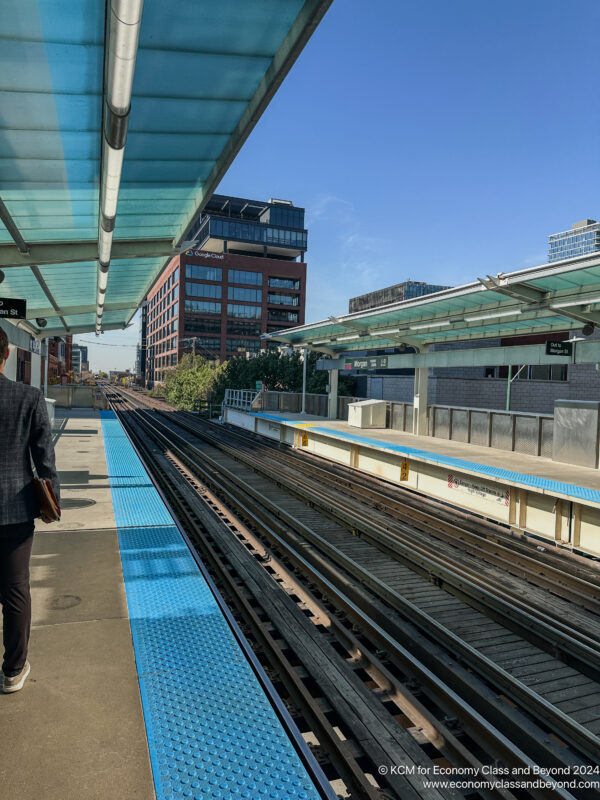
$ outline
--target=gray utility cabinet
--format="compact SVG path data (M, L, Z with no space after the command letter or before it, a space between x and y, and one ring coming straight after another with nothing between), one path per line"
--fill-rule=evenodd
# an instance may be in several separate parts
M552 460L593 468L599 468L600 402L595 401L556 400L554 407L554 418Z

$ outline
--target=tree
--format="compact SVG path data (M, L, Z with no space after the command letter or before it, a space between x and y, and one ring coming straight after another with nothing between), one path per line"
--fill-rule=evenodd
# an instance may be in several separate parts
M254 389L257 381L262 381L268 391L301 392L303 366L300 352L296 350L289 355L275 350L267 350L252 358L235 357L224 364L215 386L216 397L219 403L223 398L225 389ZM308 351L306 389L307 393L325 394L328 380L328 371L316 371L316 361L323 356L315 351ZM354 391L354 379L341 374L339 384L339 395L352 395Z
M173 372L167 373L165 383L165 395L168 402L173 405L184 410L194 410L197 406L198 401L207 400L210 392L213 392L217 381L226 364L218 365L201 357L187 354L181 360Z

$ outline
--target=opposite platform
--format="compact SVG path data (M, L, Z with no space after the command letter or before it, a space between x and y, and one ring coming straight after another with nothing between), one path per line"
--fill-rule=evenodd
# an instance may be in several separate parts
M557 544L595 555L600 555L600 472L593 469L561 463L533 456L431 437L421 437L388 428L361 430L344 421L291 413L247 412L231 408L224 408L224 421L315 454L379 476L449 503L470 512L502 522L517 531L540 536Z

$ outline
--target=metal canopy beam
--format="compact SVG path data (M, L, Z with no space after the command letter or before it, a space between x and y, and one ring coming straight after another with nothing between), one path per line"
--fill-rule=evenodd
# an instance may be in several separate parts
M41 339L54 336L65 336L65 331L61 328L48 328L41 330L36 328L35 337ZM71 326L68 334L73 334L94 333L95 329L95 322L94 325L78 326ZM121 330L130 326L120 323L112 324L103 325L103 331L116 330Z
M95 313L96 309L96 303L76 306L63 306L59 312L64 316L69 316L90 313ZM52 312L57 310L52 307L27 308L28 318L33 319L37 317L54 316ZM104 307L104 311L122 311L137 310L137 306L131 302L126 302L122 303L107 303Z
M388 355L387 369L430 367L444 368L519 365L525 364L530 365L582 363L600 363L600 341L582 341L574 343L573 356L555 356L546 354L544 345L511 346L465 350L449 350L400 355ZM317 369L345 369L346 358L328 359L323 359L317 363Z
M1 198L0 199L0 219L6 227L18 250L21 254L28 255L29 249L12 217Z
M30 268L43 291L50 303L52 308L60 320L66 332L68 333L69 329L63 315L65 313L57 304L37 266L31 264ZM32 318L42 316L44 316L30 311L30 315Z
M18 252L14 245L4 243L0 245L0 268L26 267L35 264L39 266L77 262L96 261L98 254L98 244L96 239L83 242L50 242L30 244L28 256ZM135 258L146 258L178 255L179 251L174 249L170 239L123 239L113 241L111 256L112 260Z
M525 303L542 303L548 294L540 290L525 283L511 283L510 285L506 279L502 279L488 275L486 279L479 278L478 280L487 288L505 295L512 298L517 299Z

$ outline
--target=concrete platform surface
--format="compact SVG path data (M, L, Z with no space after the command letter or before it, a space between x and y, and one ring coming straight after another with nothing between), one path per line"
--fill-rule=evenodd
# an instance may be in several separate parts
M17 800L151 800L155 796L126 601L99 416L95 410L57 412L56 437L57 464L61 479L61 500L65 508L61 522L50 525L37 524L31 566L33 616L29 656L32 666L31 675L21 693L0 696L0 729L4 734L0 757L0 796Z

